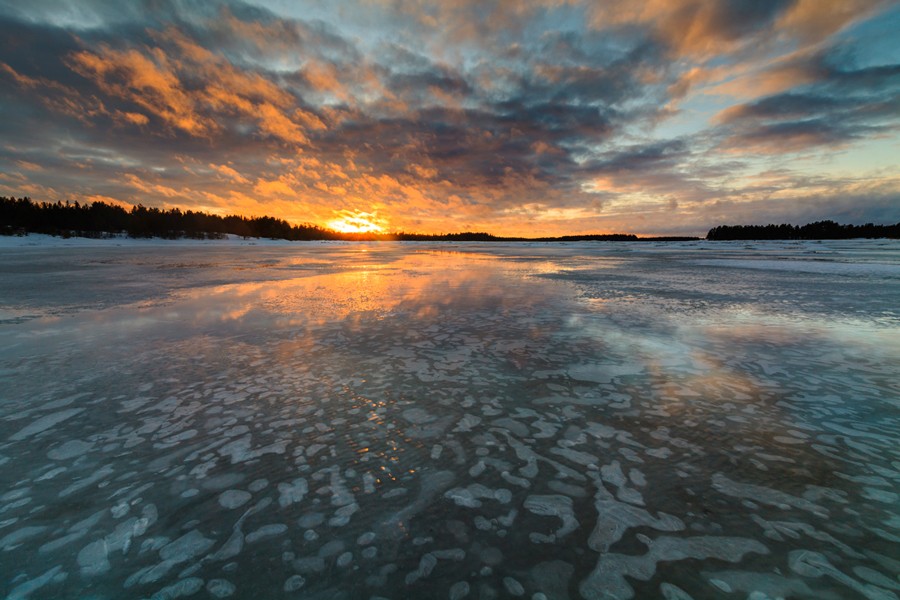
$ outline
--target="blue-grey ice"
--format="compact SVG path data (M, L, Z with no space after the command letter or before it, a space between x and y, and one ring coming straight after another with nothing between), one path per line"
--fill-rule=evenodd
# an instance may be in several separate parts
M101 240L72 247L3 244L0 314L20 315L0 326L0 598L532 598L738 598L895 599L900 598L900 302L900 245L895 241L494 244L414 243L353 244L335 243L151 242L116 245Z

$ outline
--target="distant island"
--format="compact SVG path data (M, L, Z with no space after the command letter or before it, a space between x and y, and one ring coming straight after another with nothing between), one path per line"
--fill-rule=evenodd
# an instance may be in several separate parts
M128 209L100 201L90 203L36 202L29 198L0 197L0 235L24 235L28 233L40 233L64 237L106 238L126 235L133 238L196 239L221 239L230 234L245 238L263 238L299 241L425 241L532 242L629 241L696 241L703 238L682 236L640 237L633 234L594 234L528 238L496 236L485 232L472 232L429 234L400 232L386 233L367 232L351 233L336 231L311 224L293 225L282 219L271 217L222 216L188 210L149 208L139 204ZM842 225L832 221L822 221L800 226L787 224L717 226L709 230L705 239L714 241L735 240L791 240L877 238L900 238L900 225Z
M23 235L29 233L41 233L65 237L105 238L124 234L132 238L199 239L220 239L229 234L247 238L264 238L303 241L333 240L340 241L475 241L479 242L530 241L564 242L585 241L691 241L701 239L696 237L639 237L632 234L598 234L532 238L516 237L502 237L483 232L469 232L442 234L352 232L339 232L311 224L293 225L284 220L268 216L251 218L233 215L223 217L202 212L185 211L175 208L164 210L137 205L128 210L122 207L98 201L90 203L35 202L29 198L0 197L0 235Z
M710 229L706 236L706 240L817 240L867 238L900 238L900 223L892 225L877 225L870 223L862 225L842 225L830 220L826 220L798 226L788 224L750 225L740 225L720 226Z

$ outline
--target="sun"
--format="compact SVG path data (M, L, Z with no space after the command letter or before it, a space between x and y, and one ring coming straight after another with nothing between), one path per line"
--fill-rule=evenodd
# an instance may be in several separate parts
M368 213L361 211L350 211L345 210L337 212L340 216L327 222L326 225L329 229L343 233L384 233L386 222L375 213Z

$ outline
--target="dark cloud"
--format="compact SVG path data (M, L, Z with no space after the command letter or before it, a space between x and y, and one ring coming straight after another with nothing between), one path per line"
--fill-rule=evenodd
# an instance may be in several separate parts
M81 48L78 38L71 32L55 27L39 24L24 22L0 16L0 61L9 66L17 72L27 76L39 76L66 85L76 83L80 80L65 63L64 57Z
M634 147L620 149L613 152L607 152L584 165L585 170L592 173L611 173L656 170L671 168L681 164L690 153L687 144L682 140L660 141Z
M419 104L427 104L436 100L441 101L441 96L446 95L451 98L456 98L461 101L470 96L473 90L468 82L456 71L447 67L434 67L430 69L412 73L390 73L387 79L388 90L404 99L413 101ZM435 98L436 94L440 98Z

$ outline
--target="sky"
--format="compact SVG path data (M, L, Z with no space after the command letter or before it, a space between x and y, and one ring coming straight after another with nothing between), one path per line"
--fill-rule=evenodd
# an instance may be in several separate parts
M636 0L627 2L559 0L374 0L315 2L280 0L78 0L0 0L0 194L44 201L106 202L280 218L341 229L435 233L469 231L531 236L621 232L643 235L701 235L718 224L804 223L826 219L854 223L900 223L900 2L872 0Z

